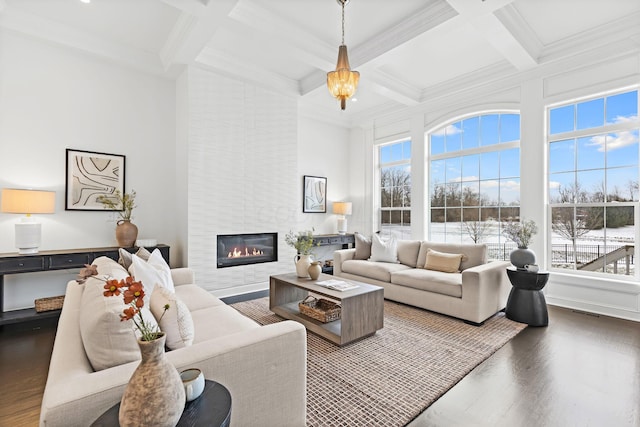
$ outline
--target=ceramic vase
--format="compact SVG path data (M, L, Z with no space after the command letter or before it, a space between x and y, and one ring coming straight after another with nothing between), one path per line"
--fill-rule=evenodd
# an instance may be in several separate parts
M116 239L120 247L126 248L134 246L137 238L138 232L138 227L129 220L118 220L116 228Z
M319 277L322 271L321 262L317 261L313 262L312 261L308 269L308 273L311 279L316 281Z
M517 248L510 253L510 262L518 269L524 270L526 264L535 264L536 260L535 253L531 250L527 248Z
M296 269L297 276L301 278L308 278L309 274L308 270L311 264L311 255L303 255L298 254L294 258Z
M138 340L142 358L141 362L134 372L126 388L122 398L119 413L119 422L121 427L173 427L177 425L185 406L185 391L179 374L175 367L168 361L165 355L165 346L166 336L163 334L158 338L152 341L146 341Z

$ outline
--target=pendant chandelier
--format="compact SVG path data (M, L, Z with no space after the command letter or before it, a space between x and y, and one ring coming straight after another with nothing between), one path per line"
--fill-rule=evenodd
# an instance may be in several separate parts
M327 72L327 84L329 91L333 97L340 100L341 110L345 110L346 104L346 100L355 94L359 80L359 72L350 70L349 62L347 52L347 47L344 41L344 28L345 24L344 13L344 7L350 0L337 0L342 9L342 42L339 49L337 64L335 71Z

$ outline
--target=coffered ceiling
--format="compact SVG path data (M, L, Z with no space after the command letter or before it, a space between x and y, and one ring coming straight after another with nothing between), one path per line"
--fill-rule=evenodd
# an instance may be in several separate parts
M325 87L326 72L334 69L341 36L341 6L334 0L91 0L88 5L78 0L0 0L0 27L39 38L152 74L175 78L186 64L193 64L298 98L303 111L324 117L347 121L417 105L434 96L453 89L459 90L476 85L480 81L503 79L577 55L636 51L640 50L640 0L351 0L345 9L346 20L345 37L352 69L360 71L361 79L355 102L350 100L344 113Z

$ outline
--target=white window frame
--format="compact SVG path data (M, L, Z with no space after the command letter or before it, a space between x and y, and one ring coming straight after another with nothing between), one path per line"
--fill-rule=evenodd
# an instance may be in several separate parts
M613 133L638 130L640 133L640 86L633 86L589 95L546 105L545 110L546 165L546 180L545 187L547 203L546 215L548 227L546 231L547 239L547 245L546 250L549 270L570 276L583 277L589 277L634 282L640 281L640 269L639 269L637 244L640 240L640 210L638 202L615 202L565 203L552 203L549 185L551 177L550 168L551 144L555 142ZM553 247L552 212L553 208L566 207L576 208L581 207L587 208L592 207L634 207L635 246L634 263L634 275L629 275L553 267ZM550 114L553 109L560 107L572 105L629 92L638 91L638 116L635 121L615 124L604 124L603 126L552 134ZM638 176L640 176L640 158L638 164ZM574 169L572 173L576 173L578 169ZM605 165L605 177L607 169Z

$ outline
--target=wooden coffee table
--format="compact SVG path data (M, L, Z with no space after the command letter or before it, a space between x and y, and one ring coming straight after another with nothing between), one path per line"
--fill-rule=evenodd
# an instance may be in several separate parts
M338 345L344 345L374 334L378 330L383 328L384 302L383 288L364 283L323 274L315 281L308 278L298 278L294 272L290 274L270 276L270 310L281 317L297 321L301 323L309 330ZM298 303L305 299L311 293L318 297L323 297L337 302L342 306L341 319L328 323L324 323L300 313ZM355 289L347 291L335 291L316 284L316 281L336 279L359 285Z

